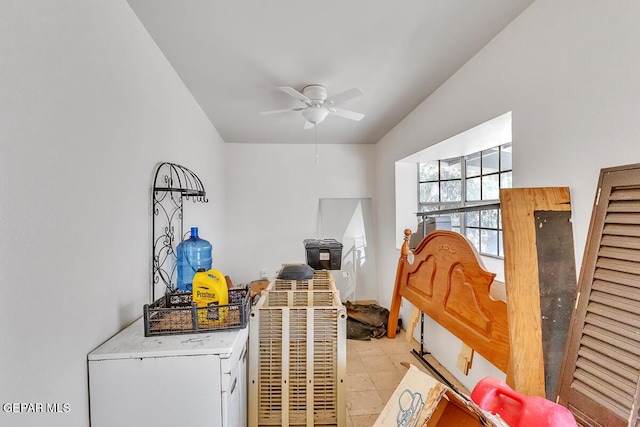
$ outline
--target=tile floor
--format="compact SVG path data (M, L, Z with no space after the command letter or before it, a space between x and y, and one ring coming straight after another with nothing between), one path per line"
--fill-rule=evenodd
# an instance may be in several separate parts
M347 427L371 427L408 369L400 364L406 362L413 364L425 372L429 373L421 363L411 352L412 348L417 348L418 344L414 341L410 344L405 337L405 331L401 330L395 339L389 339L385 337L368 341L347 340ZM435 365L437 361L429 360Z

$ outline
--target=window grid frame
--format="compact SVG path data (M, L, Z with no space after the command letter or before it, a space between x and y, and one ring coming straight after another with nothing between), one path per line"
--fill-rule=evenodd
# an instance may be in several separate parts
M428 210L423 210L423 207L438 207L446 209L448 205L458 204L461 207L480 202L499 202L499 199L483 199L483 178L490 176L497 176L498 190L502 189L502 173L513 172L513 168L503 170L503 165L502 156L506 146L512 146L512 142L509 142L477 152L470 153L462 156L437 160L438 168L438 180L421 180L418 172L418 204L419 212L431 212ZM497 209L497 227L483 226L482 219L482 211L496 209L488 209L478 208L478 226L473 226L467 225L467 212L459 213L460 217L460 225L451 228L453 229L466 237L469 230L477 230L478 234L478 246L474 245L481 255L491 257L502 259L504 258L504 246L500 238L502 234L501 219L501 210ZM443 202L440 189L443 181L461 181L461 200L458 202ZM443 160L451 160L459 158L461 167L461 177L458 179L442 179L442 170L441 165ZM432 182L438 182L438 202L420 202L420 185L424 183L430 183ZM483 153L498 147L497 153L498 157L498 165L496 172L483 173L483 166L484 158ZM484 252L482 245L482 230L492 231L496 231L496 254ZM466 180L470 178L480 178L480 199L471 201L467 200L467 189ZM480 165L479 163L480 174L472 177L467 177L467 158L479 153ZM419 172L420 164L425 162L421 162L416 164Z

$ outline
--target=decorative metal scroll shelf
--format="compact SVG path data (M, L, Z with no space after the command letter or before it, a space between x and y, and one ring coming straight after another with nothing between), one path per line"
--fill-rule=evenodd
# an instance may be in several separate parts
M206 193L202 182L195 173L183 166L172 163L164 162L158 165L155 171L151 198L152 208L152 280L151 287L152 301L156 300L156 285L162 282L168 292L174 292L176 289L174 277L176 273L176 248L184 236L183 227L183 201L190 199L194 202L207 203Z

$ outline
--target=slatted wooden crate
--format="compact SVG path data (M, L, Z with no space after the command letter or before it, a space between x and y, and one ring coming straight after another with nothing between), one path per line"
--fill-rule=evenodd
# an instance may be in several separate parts
M249 427L276 426L346 426L346 308L341 304L338 291L272 291L265 292L250 314L249 367Z
M335 281L330 270L316 270L312 279L306 280L290 280L276 279L270 283L266 290L331 290L335 291L336 289Z

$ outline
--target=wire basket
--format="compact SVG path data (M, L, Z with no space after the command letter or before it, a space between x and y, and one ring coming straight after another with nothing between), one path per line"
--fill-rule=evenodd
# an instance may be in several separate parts
M251 308L249 288L228 289L228 304L211 307L197 307L196 303L192 301L192 296L190 292L168 293L153 303L144 305L144 326L145 336L188 334L230 329L241 329L246 327Z

